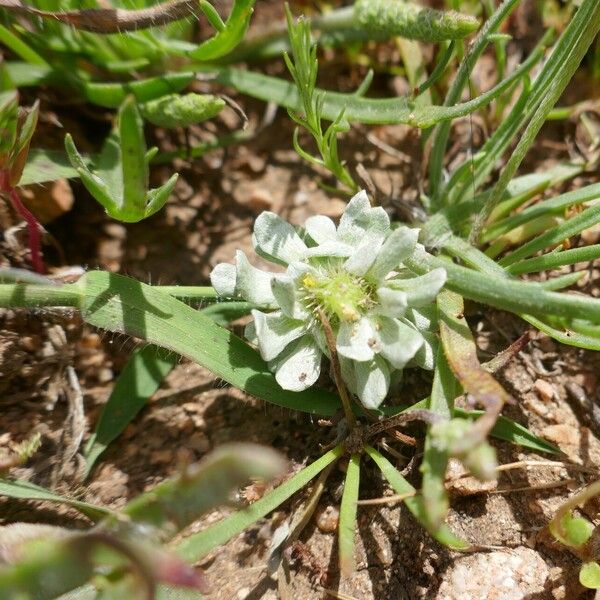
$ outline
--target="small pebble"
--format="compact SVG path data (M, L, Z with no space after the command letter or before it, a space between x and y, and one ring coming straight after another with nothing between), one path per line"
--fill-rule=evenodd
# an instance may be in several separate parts
M150 458L150 463L154 465L159 464L165 464L173 462L174 458L174 452L170 449L165 449L161 450L157 450L151 453Z
M195 432L189 439L187 444L189 448L197 452L202 453L207 452L210 447L210 442L208 438L205 433L201 432Z
M273 208L274 200L271 194L267 189L260 188L252 191L251 195L248 199L248 204L251 209L256 212L260 212L266 210L270 210Z
M551 383L541 379L537 379L534 384L534 387L540 399L547 402L551 400L555 397L555 390Z
M339 521L339 509L336 507L331 505L325 506L319 505L315 513L316 524L319 530L324 533L334 533L337 529Z

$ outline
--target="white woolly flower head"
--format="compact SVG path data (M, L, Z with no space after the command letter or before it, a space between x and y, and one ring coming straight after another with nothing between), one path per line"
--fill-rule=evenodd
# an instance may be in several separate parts
M328 319L336 339L336 349L345 383L367 408L377 408L387 395L391 379L399 376L406 365L433 369L435 337L429 330L435 317L435 298L447 279L442 267L418 277L402 264L412 255L417 247L418 230L402 226L392 230L389 218L383 208L372 208L365 192L359 192L348 204L337 228L332 220L324 216L314 216L307 220L301 233L272 212L263 212L255 222L253 241L256 252L265 259L287 267L284 273L265 272L251 265L243 252L237 251L235 264L221 263L211 273L211 283L220 296L243 299L261 308L251 311L254 320L247 332L248 338L255 338L261 354L284 389L300 391L314 384L320 373L322 357L329 354L319 311Z

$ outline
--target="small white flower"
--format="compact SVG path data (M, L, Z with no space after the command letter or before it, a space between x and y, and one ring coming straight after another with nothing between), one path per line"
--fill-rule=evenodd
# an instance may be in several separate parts
M323 355L330 356L318 311L326 316L336 337L336 347L345 383L367 408L377 408L387 395L392 377L396 379L404 367L413 365L433 369L436 338L429 330L436 318L434 300L447 279L445 269L439 268L418 277L403 265L403 261L412 255L417 247L418 230L403 226L393 229L383 208L372 208L365 192L360 192L349 202L337 228L332 220L324 216L308 218L301 236L291 225L272 213L264 211L255 222L253 241L256 253L270 261L288 267L284 273L268 273L253 267L242 251L237 251L235 264L218 264L211 274L211 283L220 296L243 298L264 310L252 310L254 320L246 335L255 339L262 356L269 364L282 388L297 391L310 387L319 377Z

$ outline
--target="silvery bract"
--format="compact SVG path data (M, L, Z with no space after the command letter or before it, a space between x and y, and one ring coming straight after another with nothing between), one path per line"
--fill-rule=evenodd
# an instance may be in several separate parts
M446 272L441 267L418 277L401 263L417 249L418 230L402 226L392 230L387 213L381 208L372 208L365 193L361 191L349 202L337 228L332 220L324 216L315 216L308 219L301 234L272 212L263 212L255 222L253 241L256 252L270 261L286 267L285 273L264 272L251 265L243 252L237 251L235 264L218 264L211 273L211 283L220 296L242 298L265 310L252 310L254 321L247 332L248 337L256 340L261 354L275 373L277 381L284 389L299 391L310 387L319 377L323 354L329 356L320 314L328 319L336 338L336 347L344 379L349 389L369 408L377 408L387 395L391 382L407 365L433 369L435 337L429 330L435 315L434 300L445 282Z

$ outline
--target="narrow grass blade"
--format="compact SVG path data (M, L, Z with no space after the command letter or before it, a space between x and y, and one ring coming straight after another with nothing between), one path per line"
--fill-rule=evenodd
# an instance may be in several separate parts
M563 453L555 446L532 433L525 427L501 415L498 418L491 432L492 436L502 440L510 442L531 450L555 454ZM454 414L458 417L472 419L476 419L483 415L483 411L467 411L457 407Z
M338 527L339 545L339 559L340 569L342 577L346 577L352 574L356 568L354 555L355 547L355 537L357 522L357 517L360 477L360 455L354 453L349 459L346 475L343 494L340 507L339 523Z
M436 267L445 267L448 277L446 287L469 299L520 314L531 314L541 316L550 314L572 318L586 319L595 322L600 322L600 302L594 298L585 297L572 294L549 291L538 283L513 280L494 274L480 272L450 263L422 252L406 261L409 267L419 273L424 273Z
M568 192L547 200L543 200L528 207L520 212L497 221L488 226L485 230L481 238L483 242L487 242L514 229L519 226L533 219L549 214L558 215L564 214L565 210L600 198L600 183L587 186L574 191ZM548 186L544 185L542 189L534 190L535 191L541 191ZM554 181L548 181L548 185L554 183ZM528 192L527 196L532 197Z
M420 468L422 475L422 491L423 503L426 517L431 528L437 530L442 524L445 519L449 506L449 501L444 482L447 465L449 457L448 452L438 447L432 440L430 428L428 428L424 446L423 459ZM428 403L429 410L448 419L452 418L454 411L454 399L460 394L460 387L450 368L441 344L438 350L431 396ZM449 294L445 290L440 296Z
M556 454L561 452L558 448L532 433L525 427L508 418L501 415L497 420L490 433L493 437L516 444L528 449ZM412 405L401 410L396 409L385 412L387 417L397 413L426 408L430 399L426 398ZM479 418L484 412L478 410L468 411L455 406L454 411L454 417L475 419Z
M444 106L448 107L455 106L459 100L462 92L467 84L471 72L475 66L476 62L490 42L490 36L496 32L502 23L510 14L517 4L519 0L505 0L498 8L491 18L487 20L478 35L469 53L462 62L444 101ZM443 171L443 163L452 122L448 121L438 126L436 130L429 163L429 177L430 193L434 198L439 194Z
M599 244L579 248L575 248L558 252L553 252L537 257L520 261L511 265L506 269L509 274L516 275L545 271L567 265L573 265L578 263L589 262L600 259L600 244Z
M269 513L280 505L317 475L328 465L343 454L343 447L339 445L322 456L314 462L256 502L199 533L188 537L176 544L175 549L176 553L187 561L196 561L213 549L225 543L243 530Z
M444 523L437 529L431 528L426 517L422 498L415 496L405 498L404 502L409 510L413 515L429 532L437 541L454 550L468 550L471 546L471 544L455 535ZM385 457L376 450L369 446L365 446L365 451L377 465L388 482L397 494L403 495L416 492L415 489Z
M584 230L600 222L600 205L593 205L560 225L538 236L502 258L499 262L501 266L506 267L531 256L550 247L558 245L567 239L580 233Z
M148 345L135 350L121 373L101 414L95 430L88 442L83 454L86 461L85 478L89 475L96 461L109 444L117 438L143 407L178 361L178 355L164 350L153 345Z
M600 5L597 0L583 0L575 15L565 30L536 80L529 98L531 117L497 182L490 197L479 214L473 226L470 236L471 240L477 240L483 226L493 210L502 197L503 193L534 141L549 113L559 99L578 67L600 29Z
M545 320L528 315L522 317L528 322L544 333L556 340L564 344L595 351L600 351L600 332L592 334L588 331L584 332L574 329L573 323L565 323L553 325L546 321L555 321L547 316Z
M0 479L0 496L2 495L17 499L45 501L68 505L78 510L83 514L96 521L113 514L111 510L95 505L65 497L50 491L42 487L26 481L18 480Z

